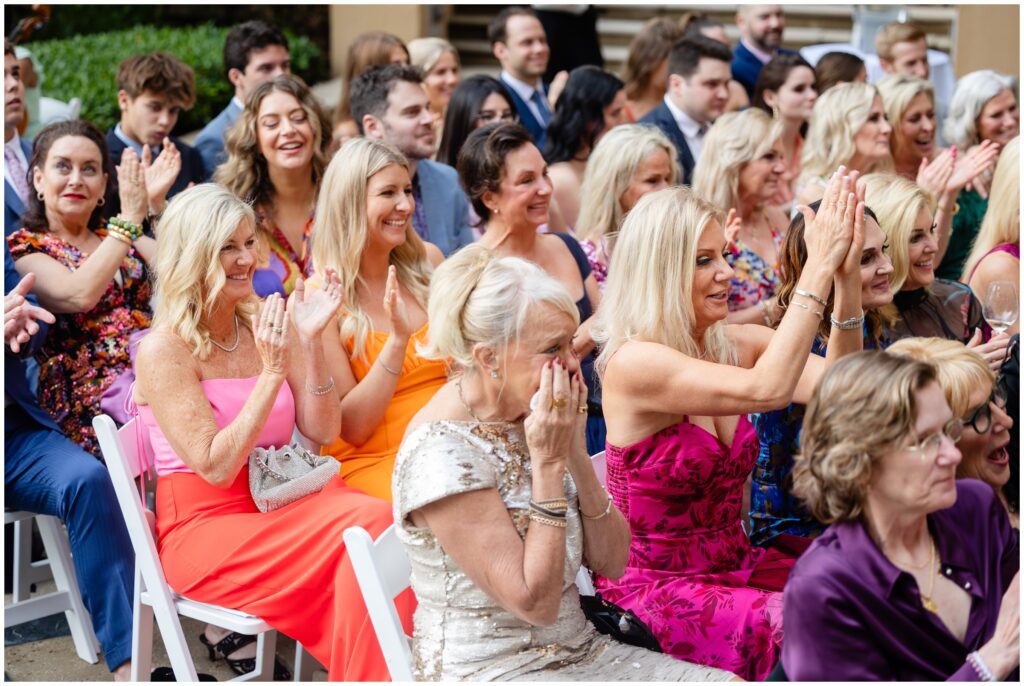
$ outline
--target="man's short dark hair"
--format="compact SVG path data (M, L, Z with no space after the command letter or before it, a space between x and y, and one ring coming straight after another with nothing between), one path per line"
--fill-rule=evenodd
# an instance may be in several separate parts
M16 58L16 53L14 45L9 39L5 38L4 47L4 51L5 57L8 53Z
M728 46L710 38L701 35L684 38L676 42L670 51L668 58L668 74L676 74L688 79L696 72L701 58L706 58L731 63L732 53Z
M514 16L526 16L537 18L536 13L528 7L512 6L504 9L495 16L489 24L487 30L487 36L492 46L497 42L507 43L507 23L510 18Z
M234 68L244 73L252 52L273 45L279 45L288 51L289 47L287 39L277 27L261 20L252 20L233 26L226 36L223 54L223 61L226 75Z
M382 119L387 110L389 96L398 80L422 85L424 76L423 71L418 67L400 64L377 65L365 71L353 80L351 88L351 104L352 116L357 125L360 134L364 135L363 118L368 114Z

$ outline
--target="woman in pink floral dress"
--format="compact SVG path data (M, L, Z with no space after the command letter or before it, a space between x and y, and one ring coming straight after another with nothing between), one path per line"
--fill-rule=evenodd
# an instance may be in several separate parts
M775 331L756 325L727 325L729 283L734 273L725 258L726 241L717 210L685 188L671 188L646 195L627 216L619 237L606 288L598 339L604 346L599 362L607 419L607 489L629 524L632 536L626 571L617 579L597 578L597 587L605 598L635 612L651 629L665 652L684 660L724 669L750 680L765 679L777 662L783 637L782 587L799 549L781 551L752 548L741 524L744 485L756 462L758 444L746 413L787 405L795 398L808 398L828 362L863 346L859 327L831 331L828 360L806 355L821 319L818 300L835 286L835 318L846 319L861 312L859 267L863 230L863 202L847 205L853 179L835 177L817 214L805 207L816 243L807 249L811 271L802 273L797 298Z

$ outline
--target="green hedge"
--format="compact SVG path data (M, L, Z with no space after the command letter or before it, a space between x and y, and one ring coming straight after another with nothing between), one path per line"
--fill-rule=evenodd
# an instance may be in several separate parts
M229 28L217 28L211 23L191 28L162 28L150 26L137 26L128 30L108 32L57 40L31 42L24 44L39 61L44 73L43 94L64 101L77 97L82 100L81 118L91 121L105 131L120 119L117 103L116 73L119 64L131 55L159 50L174 54L193 68L196 82L196 102L192 109L181 114L174 132L180 135L200 128L221 111L234 92L224 73L222 58L224 41ZM290 46L292 70L311 83L325 73L325 64L320 51L309 39L286 33Z

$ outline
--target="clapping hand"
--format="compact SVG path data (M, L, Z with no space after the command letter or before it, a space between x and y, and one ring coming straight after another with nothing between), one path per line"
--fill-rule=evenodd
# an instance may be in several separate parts
M285 300L277 293L273 293L260 304L259 315L254 333L255 343L263 365L263 371L272 375L285 375L287 364L288 319L285 309Z
M127 147L122 154L121 164L116 167L118 181L121 210L120 214L123 218L136 224L141 223L148 213L148 198L145 175L143 166L138 156L132 148Z
M288 301L288 310L301 340L311 341L318 337L334 319L341 307L343 300L342 286L337 272L332 268L328 268L323 281L319 288L313 289L308 288L302 279L297 280L294 290Z
M182 165L181 155L170 139L165 137L161 152L154 162L149 145L143 147L142 164L145 177L149 206L161 212L166 202L166 195L178 176Z
M958 192L963 188L974 189L983 198L987 198L990 180L985 173L994 166L1000 151L1000 145L993 140L985 140L979 145L972 147L960 160L949 184L949 189Z
M384 299L384 308L389 320L390 328L390 335L408 339L414 333L408 309L401 295L397 279L396 266L389 266Z
M930 162L927 157L922 158L916 179L916 184L937 198L946 190L953 175L956 164L957 149L954 147L944 150Z
M20 353L22 345L28 343L39 330L38 320L51 324L56 321L54 315L45 309L31 304L26 298L34 283L36 276L32 273L28 273L19 282L4 298L4 334L5 342L10 348L13 353Z
M844 222L848 224L851 220L850 214L852 210L852 235L850 246L846 256L838 270L837 276L860 280L860 262L862 255L865 241L864 220L866 185L860 182L860 172L854 170L850 175L851 186L855 189L853 194L855 202L848 203L846 216L844 216Z
M847 175L846 166L840 166L830 179L825 189L823 198L816 212L806 205L801 205L796 208L803 215L805 223L804 240L807 247L808 265L815 259L822 262L824 267L835 273L848 257L854 235L855 218L858 206L863 204L852 190L856 177Z

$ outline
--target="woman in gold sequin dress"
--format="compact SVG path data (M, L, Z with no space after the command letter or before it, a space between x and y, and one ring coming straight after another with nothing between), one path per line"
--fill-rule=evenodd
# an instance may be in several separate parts
M500 257L474 244L443 263L434 274L429 302L430 341L422 356L450 360L456 373L412 420L397 457L393 485L395 519L412 566L412 586L419 603L414 618L413 670L418 680L603 680L729 680L734 675L623 644L598 633L583 614L574 580L582 561L601 575L618 577L626 565L629 543L628 525L598 481L585 449L586 391L571 344L578 322L577 308L565 288L535 265L519 258Z

